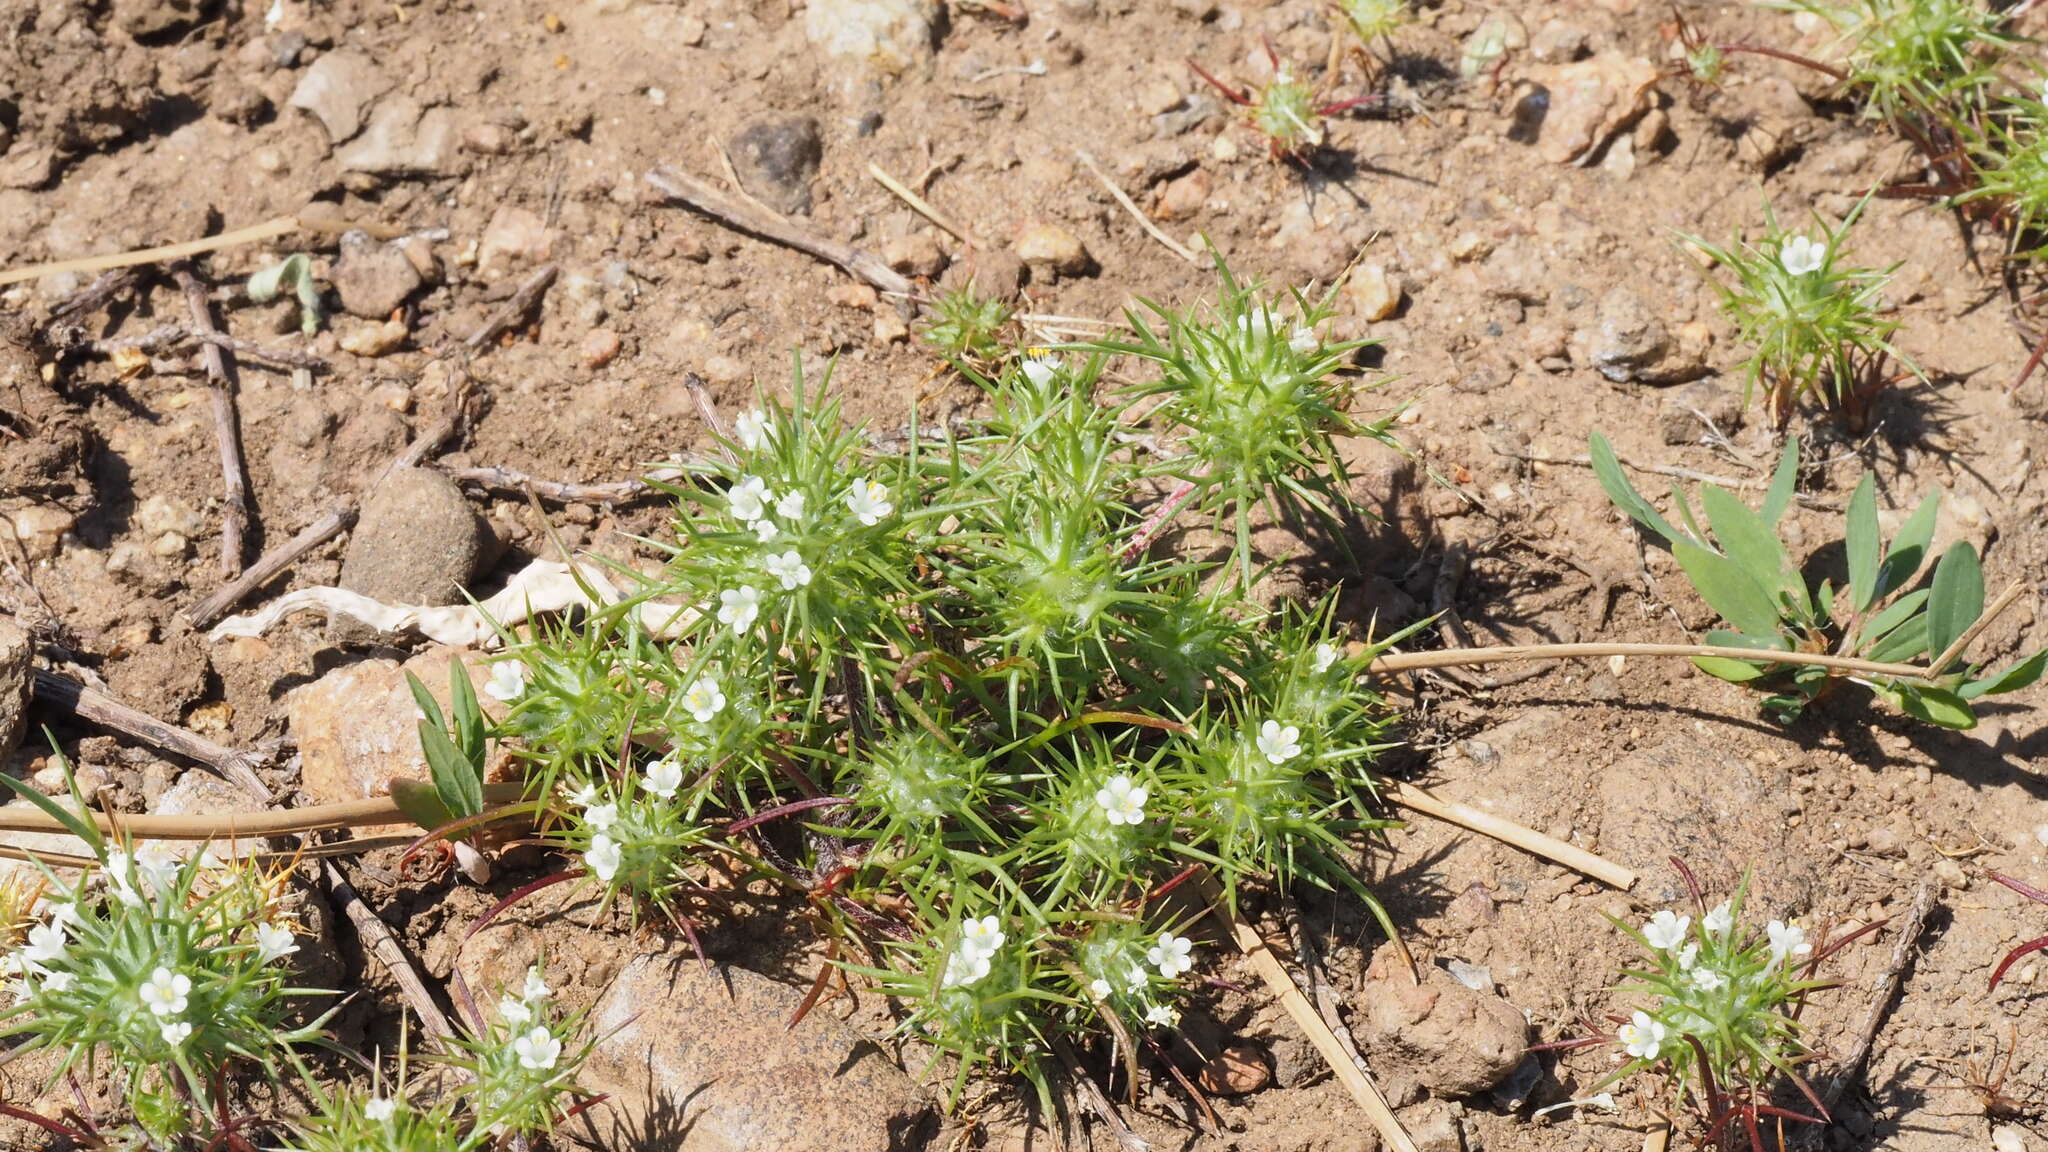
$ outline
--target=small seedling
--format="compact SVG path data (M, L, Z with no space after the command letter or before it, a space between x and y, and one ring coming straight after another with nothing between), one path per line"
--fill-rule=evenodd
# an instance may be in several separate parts
M308 336L316 334L324 322L325 316L321 294L312 276L310 258L305 254L299 253L257 271L248 278L246 289L249 299L258 304L267 304L287 291L294 293L300 307L302 332Z
M1370 96L1332 102L1319 94L1314 86L1297 78L1291 68L1283 65L1269 42L1265 47L1271 66L1271 78L1262 85L1239 87L1226 84L1190 60L1188 65L1205 81L1243 111L1243 119L1266 140L1271 158L1302 164L1323 147L1326 139L1325 121L1331 116L1370 101Z
M983 369L995 362L1002 354L1004 337L1010 328L1014 314L1012 309L999 298L980 296L972 285L939 293L932 303L934 318L921 337L949 361Z
M1370 52L1375 44L1381 45L1392 59L1392 35L1411 19L1408 0L1337 0L1333 11L1341 35L1347 35L1355 40L1354 49L1365 63L1369 76L1377 67Z
M1726 74L1726 48L1710 39L1674 2L1672 9L1675 35L1681 57L1670 71L1692 86L1695 91L1720 86Z
M2044 225L2048 225L2048 91L2036 91L2006 102L1995 114L1984 118L1982 127L1965 127L1967 160L1961 170L1967 174L1950 180L1954 187L1945 204L1968 215L1992 219L2007 235L2009 256L2016 259L2037 260L2048 254L2048 235L2044 235Z
M1627 1016L1609 1016L1612 1029L1594 1026L1595 1035L1539 1046L1547 1050L1618 1047L1623 1065L1588 1092L1642 1072L1663 1076L1677 1108L1691 1113L1702 1125L1707 1143L1725 1146L1745 1143L1755 1152L1764 1152L1760 1123L1773 1119L1820 1124L1831 1119L1820 1098L1797 1070L1812 1058L1796 1019L1811 993L1835 984L1811 978L1821 962L1851 940L1876 928L1875 924L1817 949L1798 924L1772 920L1760 931L1741 922L1750 879L1746 876L1730 899L1709 908L1691 872L1674 859L1692 896L1697 916L1661 909L1638 929L1610 915L1607 919L1644 949L1648 963L1624 971L1620 993L1635 1000ZM1795 1086L1811 1111L1801 1112L1771 1104L1772 1087L1781 1077Z
M1996 80L1995 61L2016 40L2004 31L2007 16L1994 5L1987 6L1976 0L1763 0L1769 7L1813 13L1836 30L1839 68L1779 52L1771 54L1816 68L1842 82L1844 88L1862 98L1868 114L1893 122L1952 123L1981 109L1986 92Z
M1743 367L1746 395L1762 388L1772 417L1782 429L1803 397L1840 414L1852 431L1865 428L1877 397L1900 378L1891 368L1895 361L1913 378L1922 374L1889 340L1900 325L1880 314L1880 295L1897 267L1878 270L1846 266L1840 257L1843 244L1868 199L1832 230L1816 219L1819 239L1780 228L1766 204L1766 232L1755 245L1736 240L1723 249L1694 237L1684 237L1733 275L1733 284L1712 280L1723 312L1750 353Z
M1629 482L1606 439L1595 432L1590 447L1594 471L1609 498L1639 526L1667 546L1701 598L1732 627L1708 634L1710 645L1855 656L1881 664L1928 660L1929 675L1913 680L1864 674L1847 676L1911 717L1955 729L1975 726L1974 700L2019 690L2041 678L2048 652L2033 654L1992 675L1962 659L1970 639L1987 623L1981 568L1975 549L1958 541L1936 563L1928 586L1914 587L1927 561L1936 523L1938 497L1927 495L1887 545L1879 534L1874 477L1864 474L1850 498L1844 537L1849 582L1838 590L1827 579L1811 590L1786 551L1776 528L1791 501L1798 463L1796 442L1788 443L1760 509L1752 509L1721 487L1702 485L1699 496L1706 529L1677 485L1671 491L1679 525L1663 517ZM1701 657L1694 664L1710 674L1733 683L1791 684L1764 700L1764 708L1788 723L1848 675L1838 669Z

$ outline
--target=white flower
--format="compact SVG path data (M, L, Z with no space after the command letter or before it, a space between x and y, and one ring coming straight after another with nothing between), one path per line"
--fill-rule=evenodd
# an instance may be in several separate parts
M616 824L618 816L617 806L614 802L589 806L583 813L584 823L596 832L604 832Z
M492 665L490 674L483 687L485 694L501 702L513 702L525 693L527 671L525 665L517 660L501 660Z
M761 594L759 590L751 586L743 586L733 589L727 589L720 592L721 605L717 613L719 623L730 626L734 632L743 634L751 629L758 615Z
M1780 262L1786 272L1794 276L1802 276L1819 270L1825 262L1827 251L1825 245L1816 242L1803 235L1796 235L1787 239L1781 247Z
M673 798L682 783L683 777L682 767L673 756L666 756L652 763L646 769L646 788L652 793L664 799Z
M1143 786L1135 785L1129 776L1120 774L1111 777L1095 795L1096 802L1104 811L1110 825L1137 825L1145 819L1144 806L1149 797L1149 790Z
M76 904L68 900L50 902L45 909L51 924L67 929L78 923L79 915Z
M1034 387L1043 388L1056 374L1060 368L1060 362L1054 357L1047 355L1039 355L1024 359L1019 366L1022 373Z
M49 992L61 993L67 990L73 982L74 978L73 973L58 971L54 971L45 974L40 978L43 989Z
M1327 643L1320 643L1315 647L1312 668L1317 673L1326 672L1336 661L1341 653L1335 645Z
M135 853L134 862L138 874L146 886L154 893L162 893L174 886L180 867L180 861L172 849L160 842L150 842Z
M187 995L192 987L190 977L159 966L138 990L138 999L158 1017L171 1017L182 1013L187 1007Z
M1698 944L1694 942L1688 942L1680 949L1677 958L1680 969L1689 971L1693 968L1698 952Z
M768 575L778 580L786 592L810 584L813 572L804 562L802 556L793 548L777 556L770 556L765 562L765 569Z
M192 1035L193 1027L190 1023L182 1022L166 1022L160 1025L160 1034L165 1042L174 1047L180 1046Z
M767 431L767 420L763 411L757 407L740 413L736 418L734 426L737 438L742 447L750 451L756 449L765 442Z
M804 518L806 495L801 491L792 491L781 497L775 505L777 515L793 523L800 522Z
M1617 1037L1623 1044L1630 1057L1646 1060L1655 1060L1667 1035L1667 1030L1664 1024L1639 1010L1633 1013L1632 1022L1618 1028Z
M1304 325L1297 325L1293 327L1288 341L1290 349L1299 355L1306 355L1312 352L1320 345L1320 341L1312 328Z
M1161 932L1156 944L1147 951L1146 960L1157 968L1162 977L1171 980L1192 968L1191 952L1193 942L1187 938L1176 936L1169 932Z
M996 916L991 915L977 919L969 918L961 926L961 951L986 957L994 954L1007 939Z
M395 1114L397 1103L393 1098L373 1097L364 1104L364 1116L372 1122L381 1123L389 1121Z
M763 517L765 505L774 498L760 477L748 474L728 490L728 506L734 517L742 523L751 524Z
M683 706L698 723L708 723L726 704L726 698L717 681L709 676L702 676L687 687L682 697Z
M764 517L753 524L757 543L766 544L773 542L779 535L779 530L772 520Z
M29 929L26 945L22 952L22 957L29 966L39 967L62 957L66 948L64 930L56 924L39 924Z
M1732 913L1730 904L1724 901L1706 913L1702 921L1702 926L1707 932L1718 934L1727 932L1733 925Z
M593 784L585 783L569 793L567 799L573 804L579 807L588 808L596 801L598 794Z
M893 504L887 499L888 493L886 486L865 478L856 478L852 483L846 499L848 508L864 525L872 526L893 512Z
M554 1068L561 1049L561 1042L545 1027L537 1026L513 1040L513 1048L521 1067L531 1070L541 1071Z
M1692 984L1702 992L1714 992L1727 985L1727 980L1724 974L1714 968L1703 966L1692 970L1690 977Z
M1660 950L1676 949L1685 939L1690 925L1690 917L1680 917L1668 909L1657 912L1643 929L1643 937L1650 947Z
M1256 742L1259 751L1274 765L1282 764L1299 754L1302 750L1298 740L1300 729L1293 725L1283 726L1274 720L1268 719L1261 726Z
M611 882L622 862L622 852L619 844L600 831L592 837L589 849L582 854L587 868L603 882Z
M1134 993L1149 986L1149 979L1144 968L1134 963L1127 971L1125 978L1126 990Z
M257 926L256 935L260 962L267 963L299 951L292 930L273 923L264 923Z
M970 950L964 946L949 957L942 980L942 987L949 988L970 985L988 975L991 968L990 955Z
M551 996L552 990L545 982L539 967L535 965L529 967L526 973L522 989L522 998L529 1003L544 1001Z
M1113 990L1106 980L1097 978L1090 981L1089 988L1091 996L1098 1000L1107 1000L1112 994Z
M1166 1005L1153 1005L1147 1011L1145 1017L1146 1024L1162 1028L1172 1028L1178 1025L1180 1015L1178 1011Z
M1773 920L1767 924L1766 930L1769 941L1769 949L1775 962L1806 955L1811 952L1811 947L1802 928L1795 924L1788 925L1781 921Z
M527 1003L508 994L502 997L498 1006L498 1015L501 1021L510 1028L522 1027L533 1021L533 1010Z

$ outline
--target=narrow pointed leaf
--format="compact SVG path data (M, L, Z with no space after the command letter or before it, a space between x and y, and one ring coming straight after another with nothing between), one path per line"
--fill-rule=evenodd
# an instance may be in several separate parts
M1936 526L1939 504L1939 489L1926 496L1902 525L1881 563L1877 580L1876 599L1880 599L1894 591L1910 584L1922 566Z
M1704 672L1729 682L1744 683L1767 676L1779 670L1781 666L1755 663L1730 658L1714 657L1695 657L1694 664ZM1708 633L1706 641L1710 646L1755 648L1763 650L1785 651L1790 645L1781 636L1759 638L1728 630L1713 630Z
M1857 648L1867 648L1883 639L1904 623L1922 610L1929 596L1929 590L1921 589L1902 596L1880 612L1865 624L1858 639Z
M1938 688L1902 686L1899 702L1902 711L1917 719L1951 729L1966 730L1975 727L1976 719L1968 703L1956 694Z
M1595 477L1612 502L1638 524L1661 537L1667 544L1683 538L1631 484L1607 440L1597 430L1589 437L1589 456Z
M444 730L423 721L419 725L422 747L436 793L455 819L471 816L482 810L482 785L478 769L454 744Z
M460 659L450 659L451 712L454 722L455 743L465 758L474 765L481 765L486 749L485 724L483 714L466 667Z
M1701 502L1722 552L1747 572L1774 600L1799 601L1804 599L1804 588L1790 570L1789 560L1774 530L1755 512L1727 491L1709 484L1701 490Z
M2013 692L2030 686L2041 678L2044 669L2048 669L2048 650L2027 658L1995 675L1968 682L1957 693L1965 699L1975 699L1982 696Z
M1796 439L1788 439L1776 469L1759 513L1767 524L1775 526L1789 507L1794 495L1798 466L1798 447Z

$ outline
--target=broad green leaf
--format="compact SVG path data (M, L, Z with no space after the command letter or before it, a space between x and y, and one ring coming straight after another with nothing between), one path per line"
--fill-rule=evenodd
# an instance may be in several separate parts
M482 812L482 785L479 771L460 751L441 728L422 721L419 727L422 747L435 790L441 801L457 819Z
M1867 654L1867 658L1879 662L1907 662L1924 655L1928 650L1928 636L1927 615L1923 613L1912 617L1905 623L1893 631L1882 641L1873 646Z
M1850 590L1855 611L1862 614L1876 600L1877 575L1881 558L1881 543L1878 530L1874 475L1865 473L1852 495L1848 506L1845 539Z
M1694 664L1702 671L1729 682L1740 683L1752 681L1782 670L1783 665L1753 663L1732 658L1703 656L1694 658ZM1783 637L1759 638L1727 630L1713 630L1706 635L1706 643L1711 646L1749 648L1782 651L1790 646Z
M420 781L403 778L393 778L388 783L390 794L395 804L408 820L429 831L444 826L461 817L450 811L435 787Z
M1928 599L1929 590L1919 589L1902 596L1865 623L1857 640L1856 648L1863 649L1876 644L1922 609Z
M1759 513L1766 523L1775 526L1789 506L1794 494L1798 464L1798 445L1796 439L1788 439L1776 469Z
M1930 656L1938 658L1975 622L1983 610L1984 588L1981 569L1973 547L1966 542L1958 542L1945 553L1937 564L1930 591L1927 614L1927 645Z
M407 672L406 677L410 691L424 720L436 728L445 728L446 722L440 706L426 687L413 673Z
M1701 489L1701 501L1722 552L1737 564L1777 602L1781 596L1786 602L1805 601L1805 589L1792 572L1782 544L1771 527L1751 509L1725 490L1708 484Z
M483 763L486 751L486 732L483 714L465 665L458 659L450 659L451 708L456 745L469 763L479 766Z
M1939 488L1925 497L1903 524L1891 544L1880 567L1875 599L1880 599L1894 591L1910 584L1922 566L1936 526L1939 504Z
M1589 456L1594 474L1610 501L1638 524L1670 543L1682 537L1630 483L1611 447L1603 435L1596 431L1589 437Z
M1974 727L1976 719L1968 703L1955 694L1937 688L1900 685L1898 703L1902 711L1915 718L1951 729L1968 729Z
M1682 540L1673 543L1673 555L1705 602L1739 631L1755 638L1778 633L1780 619L1773 598L1748 572L1729 558Z
M1957 694L1966 699L1975 699L1982 696L2006 693L2026 688L2040 679L2048 664L2048 650L2027 658L1995 675L1978 679L1963 685Z

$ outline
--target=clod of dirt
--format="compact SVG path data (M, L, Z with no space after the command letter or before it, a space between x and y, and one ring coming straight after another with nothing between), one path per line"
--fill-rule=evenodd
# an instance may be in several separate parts
M1527 77L1548 93L1547 109L1543 112L1536 138L1537 151L1552 163L1570 163L1597 151L1604 143L1628 128L1650 107L1658 71L1652 61L1611 51L1572 63L1531 66Z
M115 694L126 703L167 721L178 722L187 708L206 697L209 687L209 665L205 647L197 635L184 623L171 623L154 643L141 643L107 669L107 679Z
M1460 1117L1463 1109L1451 1102L1440 1100L1429 1100L1400 1110L1396 1116L1410 1136L1419 1152L1468 1152Z
M1177 221L1189 219L1201 212L1206 205L1212 188L1212 180L1204 169L1197 168L1164 184L1157 197L1153 215L1160 220Z
M898 73L928 61L933 54L939 9L935 0L814 0L806 5L804 29L808 39L828 56L854 58L888 73Z
M1024 264L1014 251L1002 248L969 249L964 259L949 264L940 281L945 288L956 289L971 287L979 294L1007 300L1015 297L1023 285L1025 270Z
M686 1134L692 1152L741 1152L754 1149L816 1147L820 1133L830 1133L834 1152L875 1152L922 1145L930 1111L917 1086L876 1047L822 1011L811 1012L793 1029L786 1028L804 993L748 970L722 965L708 972L686 954L638 956L625 967L592 1013L589 1029L601 1038L578 1079L582 1089L610 1097L610 1106L591 1113L602 1148L618 1150L674 1150Z
M1056 224L1039 222L1026 225L1015 241L1013 249L1022 262L1033 269L1048 268L1059 276L1072 277L1086 274L1095 264L1083 242L1071 232Z
M605 367L617 357L622 349L622 339L618 333L609 329L599 328L589 332L581 344L580 355L585 368L594 371Z
M367 319L384 320L423 284L419 269L403 250L390 244L377 242L360 230L352 230L341 236L338 256L331 274L331 280L338 294L343 312Z
M26 322L0 316L0 426L13 434L0 437L0 494L10 497L39 496L74 504L89 491L83 468L91 440L82 416L45 383L41 373L35 332ZM17 537L26 541L30 536L11 501L0 500L0 510L13 519Z
M556 234L539 215L527 209L503 204L493 214L479 242L478 253L478 269L486 279L499 279L518 267L543 263L553 255Z
M120 30L137 39L151 38L185 30L206 16L212 5L208 0L116 0L112 7L113 21Z
M462 162L459 148L460 132L454 112L444 107L424 107L410 98L399 98L377 105L360 137L336 153L336 159L344 170L383 176L455 174Z
M1386 950L1368 967L1365 1012L1366 1047L1376 1061L1385 1060L1389 1075L1410 1077L1439 1097L1465 1096L1485 1091L1504 1081L1524 1059L1528 1026L1521 1010L1490 992L1471 989L1437 967L1424 968L1420 985L1410 983L1405 967Z
M0 159L0 189L29 190L40 188L49 182L55 173L57 154L55 148L24 143Z
M1610 381L1662 385L1686 382L1704 374L1703 348L1674 336L1636 289L1617 285L1600 300L1594 328L1586 334L1593 366Z
M736 168L752 194L783 213L808 213L812 205L811 182L816 178L822 157L823 142L818 122L810 116L769 115L754 119L730 140L730 150Z
M1222 1049L1197 1072L1197 1083L1208 1094L1223 1096L1239 1096L1259 1091L1271 1083L1273 1076L1264 1052L1252 1044L1235 1044Z
M11 620L0 616L0 757L6 756L19 745L25 726L25 718L31 686L31 661L34 649L29 636Z
M1731 435L1740 428L1743 414L1742 396L1736 390L1716 380L1696 381L1664 399L1660 408L1658 422L1660 437L1665 444L1676 445L1692 444L1709 434Z
M1751 903L1759 912L1772 907L1808 907L1818 879L1814 855L1791 846L1779 822L1758 818L1758 814L1785 811L1792 797L1788 772L1781 769L1761 770L1747 759L1726 757L1718 750L1681 737L1620 757L1605 769L1601 782L1598 851L1607 858L1635 863L1677 856L1687 862L1708 892L1731 889L1744 872L1753 869L1756 880ZM1668 889L1662 894L1643 892L1645 899L1675 902L1683 890Z
M947 261L946 254L932 237L922 232L892 238L884 247L883 256L886 263L894 270L909 276L927 279L937 276L943 271Z
M393 83L366 54L351 48L325 53L306 70L288 99L289 106L308 112L321 122L328 134L330 144L337 146L355 137L360 132L372 102L392 88Z
M394 471L373 490L364 504L358 525L345 551L338 585L389 604L442 605L458 603L462 589L475 577L486 553L485 528L456 484L442 473L417 468ZM336 640L346 643L368 640L367 629L352 625L333 629Z

